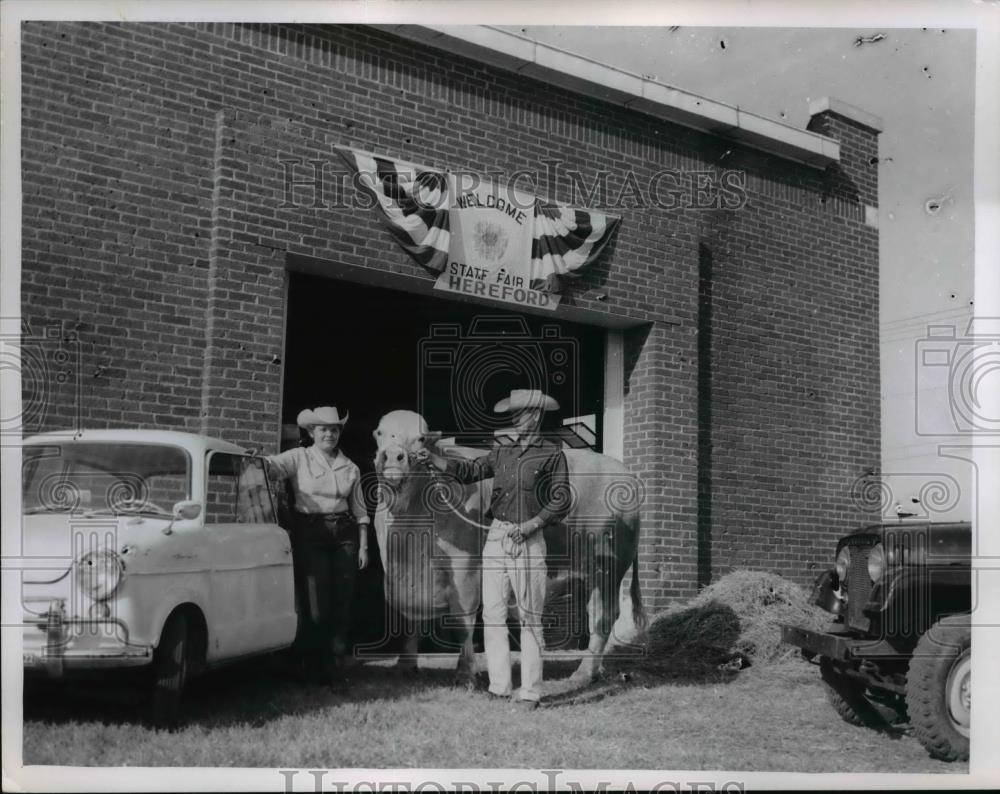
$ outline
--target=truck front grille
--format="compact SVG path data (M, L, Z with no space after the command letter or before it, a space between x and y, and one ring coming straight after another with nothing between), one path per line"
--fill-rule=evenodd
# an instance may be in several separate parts
M873 537L860 537L855 539L850 539L847 544L850 548L851 562L847 577L848 608L846 618L847 627L859 630L866 631L870 628L870 619L862 612L868 601L873 585L867 569L869 556L872 548L878 540Z

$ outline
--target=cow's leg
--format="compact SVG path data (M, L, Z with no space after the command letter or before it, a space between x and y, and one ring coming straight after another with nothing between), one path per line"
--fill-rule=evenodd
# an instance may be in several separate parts
M607 642L619 612L618 591L614 576L615 566L613 560L599 560L592 580L593 584L587 604L590 637L587 652L577 669L571 677L575 682L586 683L592 681L601 673L603 656Z
M476 668L473 644L474 614L471 619L464 625L465 637L461 647L455 677L455 685L471 689L475 688L475 678Z
M396 671L401 673L414 674L418 671L418 654L420 634L420 625L417 619L407 616L402 616L403 649L397 660L395 667Z
M473 644L473 635L476 616L480 601L481 577L479 567L471 559L465 568L457 566L453 569L454 586L450 602L450 613L461 624L462 644L460 649L455 678L455 685L474 688L476 668Z
M415 631L407 634L404 643L403 653L400 655L397 666L401 671L415 673L418 671L418 659L419 633Z

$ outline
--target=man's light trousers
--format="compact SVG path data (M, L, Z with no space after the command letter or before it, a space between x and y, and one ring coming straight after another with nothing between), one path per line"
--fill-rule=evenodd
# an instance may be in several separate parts
M512 690L510 649L506 622L510 597L513 593L518 609L521 627L520 651L521 685L519 699L538 701L541 697L542 671L542 617L546 587L546 547L542 531L536 531L521 544L515 544L496 528L500 522L494 521L483 550L482 591L485 650L490 683L488 691L501 696L510 695Z

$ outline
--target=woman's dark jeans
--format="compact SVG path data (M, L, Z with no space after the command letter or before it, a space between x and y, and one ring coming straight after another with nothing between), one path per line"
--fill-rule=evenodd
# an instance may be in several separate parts
M358 562L359 525L351 514L300 514L296 516L295 529L292 535L293 556L299 624L296 646L303 655L318 664L318 673L331 674L338 668L338 660L350 650L349 636L351 624L351 612Z

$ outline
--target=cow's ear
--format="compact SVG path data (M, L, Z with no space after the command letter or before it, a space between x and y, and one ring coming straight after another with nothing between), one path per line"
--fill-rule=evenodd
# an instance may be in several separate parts
M442 431L429 431L423 435L423 439L425 444L435 444L441 439L442 435Z

